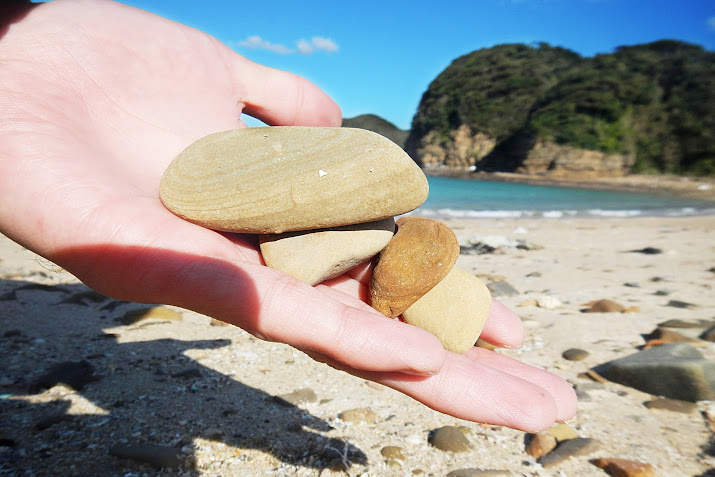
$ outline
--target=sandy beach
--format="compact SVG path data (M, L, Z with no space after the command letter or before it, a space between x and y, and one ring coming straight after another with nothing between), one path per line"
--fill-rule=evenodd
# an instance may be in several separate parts
M580 394L579 413L568 423L580 437L596 439L601 447L586 455L572 457L546 469L526 452L524 432L458 420L434 411L394 391L336 371L287 346L263 342L234 327L213 325L209 317L171 307L159 307L147 318L130 313L147 307L98 296L70 275L0 236L0 395L0 475L125 476L162 475L211 476L408 476L442 476L459 469L494 470L502 473L473 473L451 475L607 476L589 461L601 457L617 457L651 464L659 476L710 476L715 465L714 403L702 401L686 413L643 406L655 396L616 383L595 381L582 374L599 365L637 352L657 325L667 320L713 320L715 316L715 217L673 218L447 220L462 242L477 236L496 236L506 244L482 255L461 255L456 264L489 282L506 280L516 292L498 298L520 314L527 332L523 349L501 352L560 375L572 383ZM460 425L472 446L467 452L451 453L430 446L427 435L435 428ZM73 361L78 390L51 383L53 365ZM609 298L630 309L630 313L582 313L587 302ZM127 453L165 455L165 470L120 454ZM589 352L583 361L567 361L561 354L572 347ZM696 340L698 351L715 360L715 343ZM361 408L356 422L338 418L340 412ZM401 448L391 459L383 455L386 445ZM636 253L649 246L661 253ZM342 462L351 464L347 470L339 470ZM679 301L693 306L674 306Z

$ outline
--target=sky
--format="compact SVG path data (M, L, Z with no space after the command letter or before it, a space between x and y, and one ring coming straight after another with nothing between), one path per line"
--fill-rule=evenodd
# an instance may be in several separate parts
M403 129L409 129L421 97L430 84L455 58L479 49L505 43L546 43L567 48L585 56L612 52L618 46L645 43L663 39L683 40L715 51L715 0L495 0L433 1L347 0L317 1L278 0L272 1L208 0L196 1L145 0L122 0L127 4L144 9L211 34L243 56L262 64L304 76L330 95L340 106L345 118L373 112Z

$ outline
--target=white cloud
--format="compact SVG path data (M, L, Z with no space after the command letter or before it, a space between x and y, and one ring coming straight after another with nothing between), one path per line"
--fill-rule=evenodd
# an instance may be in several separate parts
M241 41L234 44L240 47L254 49L261 49L280 54L290 54L299 53L305 55L310 55L317 52L334 53L340 50L338 46L332 39L315 36L311 40L301 39L295 42L296 48L290 48L282 44L272 43L256 35L257 36L251 36Z
M289 54L295 52L287 47L281 44L275 44L270 42L263 39L259 36L250 36L245 40L238 42L238 46L253 49L262 49L274 52L280 54Z
M301 39L296 43L298 51L302 54L307 55L312 54L314 50L313 46L309 42L304 39Z
M715 16L711 16L713 17L708 18L707 23L709 27L711 30L715 31Z
M338 51L338 45L332 40L328 38L318 37L312 37L312 43L315 49L324 51L328 53L333 53Z

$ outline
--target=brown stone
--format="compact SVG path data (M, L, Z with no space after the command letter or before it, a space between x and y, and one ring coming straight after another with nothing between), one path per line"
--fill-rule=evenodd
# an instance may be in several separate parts
M419 207L427 197L428 187L425 175L411 158L398 146L383 136L363 129L310 127L295 126L239 129L212 134L196 141L179 154L165 171L160 184L160 199L170 211L186 220L214 230L260 234L326 228L380 220L402 214Z
M525 449L528 454L536 459L537 459L551 451L556 447L557 441L554 436L546 432L540 432L532 435Z
M693 413L697 410L697 404L691 402L668 398L660 398L653 400L644 402L643 405L649 409L659 409L682 413L688 414Z
M599 458L591 461L592 464L604 470L609 475L613 477L653 477L657 476L655 467L649 464L625 459L615 458Z
M583 305L588 307L584 312L591 313L602 313L621 312L625 312L625 307L618 303L612 300L608 299L599 300L587 303Z
M445 224L437 220L417 217L403 217L397 221L397 232L381 253L370 282L370 291L371 305L377 310L389 317L395 317L401 314L445 277L453 267L459 255L459 244L453 231Z
M436 448L444 451L453 452L462 452L470 450L472 446L469 440L459 428L454 426L446 426L433 430L429 436L429 443Z
M661 340L663 344L668 343L685 342L694 343L698 343L700 340L686 336L683 334L677 331L663 327L657 327L648 337L648 341L653 340Z

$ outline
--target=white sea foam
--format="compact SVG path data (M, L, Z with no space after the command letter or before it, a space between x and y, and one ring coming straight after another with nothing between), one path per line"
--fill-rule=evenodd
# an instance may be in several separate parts
M450 208L433 209L429 208L420 208L406 215L415 215L436 218L482 219L533 218L558 219L566 217L582 217L625 218L643 216L668 216L673 217L703 215L715 215L715 208L701 209L690 207L662 209L625 209L619 210L594 208L596 209L575 210L571 209L565 210L481 210Z
M591 209L586 212L590 215L601 217L631 217L643 215L643 211L639 210L613 210L595 209Z

